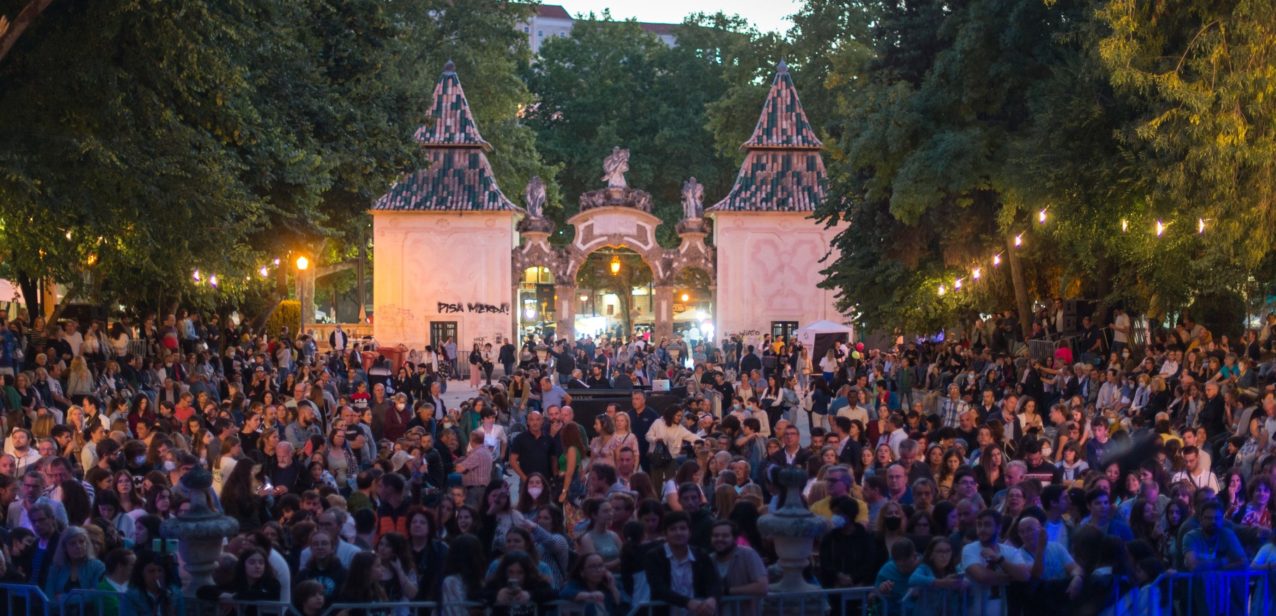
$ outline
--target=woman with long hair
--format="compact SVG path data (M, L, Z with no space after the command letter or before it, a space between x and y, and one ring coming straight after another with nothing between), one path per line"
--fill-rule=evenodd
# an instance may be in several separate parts
M470 387L476 390L482 385L483 367L483 354L479 342L473 342L472 349L468 357L468 361L470 368Z
M473 535L465 534L454 538L444 563L441 600L444 616L468 616L471 608L467 603L476 603L482 601L485 564L485 552L481 541Z
M272 571L267 553L257 547L250 547L240 553L235 572L235 577L230 589L235 601L279 601L282 593L281 584ZM257 610L250 608L248 614L255 614Z
M387 599L393 602L415 600L418 595L418 577L415 567L415 562L409 541L405 536L397 532L389 532L382 535L377 541L376 554L381 575L374 577L374 581L381 586Z
M612 515L612 507L609 501L601 498L593 498L585 501L582 508L586 519L586 530L578 539L581 553L596 553L602 556L606 563L607 569L613 571L619 570L622 543L620 538L616 533L609 529Z
M407 513L408 521L408 547L413 563L413 568L417 577L417 589L416 600L437 601L440 595L443 577L442 572L449 550L448 545L437 537L435 518L429 510L418 505L410 508Z
M516 551L503 555L494 574L489 577L485 586L483 595L494 616L503 616L514 613L522 613L529 610L534 613L556 598L557 594L541 574L528 553Z
M447 521L446 526L449 541L462 535L471 534L478 536L482 529L482 519L477 510L467 505L454 508L451 518ZM449 549L455 549L454 545Z
M673 478L666 481L662 488L663 497L666 504L672 511L682 511L682 506L678 497L679 487L685 483L693 483L698 486L702 485L703 474L700 466L697 462L689 460L680 464Z
M390 600L385 588L381 585L381 580L384 576L384 566L378 552L357 552L351 560L342 585L333 603L373 604ZM347 616L362 616L368 614L384 614L388 611L372 609L352 609L347 611Z
M612 418L603 412L596 416L593 428L596 435L589 443L590 459L590 465L601 463L614 466L615 460L615 454L612 441L615 430Z
M552 502L550 483L546 477L538 472L531 472L520 487L520 495L518 501L518 510L524 514L529 514L533 511Z
M959 450L951 448L944 452L939 472L935 475L939 499L947 499L950 495L956 472L963 466L964 461Z
M48 597L60 596L72 590L96 588L105 574L105 565L95 557L93 545L86 530L79 526L71 526L62 532L48 571L48 576L42 588Z
M609 571L605 558L597 553L588 553L578 558L567 583L558 594L560 599L572 602L583 607L583 616L605 616L625 613L623 596L618 588L615 576Z
M646 472L638 471L633 474L630 478L630 490L636 494L635 499L639 501L648 500L659 500L657 496L652 478Z
M1252 481L1249 487L1249 497L1245 505L1237 510L1232 517L1233 522L1242 525L1268 530L1272 529L1273 509L1273 485L1269 477L1261 476Z
M926 547L921 563L914 569L909 579L910 594L905 597L905 609L912 607L911 613L922 614L940 614L959 613L962 606L962 590L967 586L963 576L957 572L957 566L960 556L956 548L946 536L936 535Z
M257 479L259 469L250 461L237 463L222 487L219 497L225 514L238 520L241 532L248 533L256 531L265 522L269 520L261 488Z
M573 422L569 422L558 432L562 443L562 452L558 459L557 471L561 488L557 501L560 505L575 501L585 494L585 487L583 474L586 446L579 427Z
M1218 497L1224 508L1224 517L1230 519L1238 512L1244 509L1247 492L1245 484L1245 477L1239 468L1232 468L1225 473L1221 479Z
M126 470L120 470L113 475L113 488L119 499L120 510L125 513L131 513L144 509L144 499L136 487L132 475Z
M994 495L1006 487L1005 476L1005 466L1004 453L998 445L988 445L981 452L979 463L974 469L974 476L979 486L979 491L985 502L991 502Z
M621 451L628 448L637 456L640 452L639 443L636 436L631 430L631 419L628 413L618 412L614 419L614 431L610 440L613 459L608 463L619 469L619 460Z

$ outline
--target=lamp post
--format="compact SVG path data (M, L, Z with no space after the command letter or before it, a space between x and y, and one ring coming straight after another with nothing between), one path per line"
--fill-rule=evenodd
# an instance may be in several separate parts
M305 331L305 324L307 321L307 272L310 267L310 260L304 255L299 255L296 259L294 263L297 270L298 296L300 307L300 322L298 336L303 335Z

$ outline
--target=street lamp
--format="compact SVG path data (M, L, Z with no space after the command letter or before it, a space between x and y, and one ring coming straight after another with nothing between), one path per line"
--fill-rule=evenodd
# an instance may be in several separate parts
M304 271L308 269L309 265L309 260L305 255L297 257L295 264L298 271Z
M689 301L690 297L688 293L684 292L680 295L681 302L685 303Z
M610 263L610 270L612 275L614 276L619 274L621 267L621 263L618 256L614 256Z

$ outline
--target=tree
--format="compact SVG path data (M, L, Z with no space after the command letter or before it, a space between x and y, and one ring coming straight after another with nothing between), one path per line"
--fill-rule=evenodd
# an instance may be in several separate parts
M630 251L599 251L589 255L577 272L577 285L582 288L589 289L593 295L602 290L616 295L620 303L618 307L623 325L622 332L632 332L634 311L633 300L633 289L647 287L652 283L652 273L650 268L639 255ZM620 269L613 274L611 267L613 259L620 262Z
M937 2L874 2L856 14L880 16L871 27L872 54L855 73L830 79L848 90L841 95L844 161L834 161L830 171L835 196L820 211L823 220L852 222L836 242L842 257L827 270L829 286L840 290L843 306L857 309L864 325L886 328L897 324L929 331L950 324L960 316L1017 305L1027 329L1030 298L1061 295L1060 280L1079 278L1087 296L1096 287L1093 266L1114 243L1086 232L1110 215L1111 205L1130 201L1129 182L1109 181L1130 167L1112 133L1126 110L1109 92L1092 47L1094 40L1093 2L1023 3L1006 0L980 0L956 5ZM1054 220L1070 221L1031 235L1023 248L1015 248L1008 239L1031 226L1034 215L1048 207ZM989 258L996 253L1022 266L1019 277L993 265ZM1060 260L1079 239L1087 259ZM980 283L974 284L974 268L981 269ZM966 284L956 293L958 278Z
M1151 3L1114 0L1103 3L1100 18L1110 29L1097 46L1117 90L1137 100L1140 111L1120 135L1138 155L1139 180L1146 189L1148 215L1174 221L1170 241L1140 251L1140 257L1153 257L1160 266L1144 265L1138 276L1153 296L1153 308L1162 313L1187 305L1200 295L1222 290L1232 293L1263 294L1255 282L1273 280L1270 256L1276 243L1276 89L1271 76L1276 70L1276 49L1273 45L1276 6L1266 1ZM1205 233L1196 239L1198 221L1204 222Z
M580 193L600 188L601 162L615 145L631 150L629 184L653 193L654 213L667 223L660 228L663 243L674 241L673 226L681 218L680 185L689 177L697 177L709 195L724 195L729 189L737 167L732 155L716 154L714 138L708 127L706 108L726 92L728 71L737 69L741 54L758 35L741 20L720 15L691 17L677 30L678 46L670 48L632 22L616 22L606 12L601 18L591 17L577 20L570 36L546 41L541 48L539 60L526 75L537 102L526 112L527 123L537 131L537 145L547 161L559 167L563 193L574 200Z

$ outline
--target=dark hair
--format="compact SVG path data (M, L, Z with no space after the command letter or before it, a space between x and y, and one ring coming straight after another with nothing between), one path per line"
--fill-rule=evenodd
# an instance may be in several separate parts
M601 462L590 466L590 473L610 485L615 484L617 476L616 470L613 466Z
M342 601L352 602L386 601L387 597L386 593L379 580L373 575L374 563L378 557L375 552L361 551L354 555L347 570L344 584L339 593Z
M463 534L454 538L448 551L443 570L443 576L458 575L464 584L467 599L477 599L480 595L486 568L485 552L482 544L476 536L469 534Z
M680 523L690 525L691 520L689 515L683 511L672 511L665 514L662 518L661 529L666 531L674 525Z
M249 547L241 552L238 557L238 561L235 568L235 573L234 586L237 591L242 591L250 589L250 583L247 577L246 567L246 563L249 558L254 555L261 556L265 562L265 569L261 579L263 580L270 579L273 575L271 567L269 563L269 557L267 553L258 547Z

